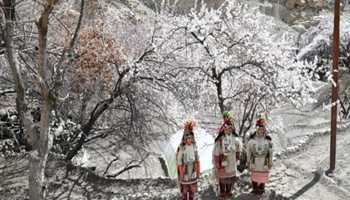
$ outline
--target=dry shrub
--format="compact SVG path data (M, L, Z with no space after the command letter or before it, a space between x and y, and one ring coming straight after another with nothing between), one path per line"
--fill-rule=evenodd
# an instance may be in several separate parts
M76 52L75 69L76 67L75 81L76 85L75 88L77 92L82 90L83 88L96 89L97 83L99 88L100 89L104 89L108 91L111 91L113 84L113 75L115 71L115 66L123 63L123 59L121 53L121 48L112 35L108 34L103 31L103 23L96 23L96 24L89 26L84 27L80 32L79 39L77 47L75 51Z

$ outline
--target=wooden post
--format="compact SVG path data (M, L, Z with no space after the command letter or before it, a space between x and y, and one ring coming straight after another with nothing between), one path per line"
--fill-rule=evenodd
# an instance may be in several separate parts
M336 0L335 2L334 15L334 19L333 42L333 57L332 80L332 99L331 106L332 104L331 111L331 125L330 158L330 167L327 174L330 175L334 172L335 168L336 158L336 140L337 118L337 104L339 87L338 83L339 71L338 67L339 59L339 43L340 21L340 0Z

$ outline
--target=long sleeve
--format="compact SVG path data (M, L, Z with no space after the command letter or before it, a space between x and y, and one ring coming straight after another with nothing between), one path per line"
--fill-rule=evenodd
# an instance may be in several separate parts
M197 145L194 146L195 156L195 160L198 161L200 160L198 150Z
M184 177L185 167L184 169L183 160L183 152L181 147L178 147L177 153L176 156L176 164L178 172L179 177L182 177L180 178Z
M243 146L241 141L237 136L236 139L235 143L236 151L237 152L242 152L242 146Z
M183 151L181 147L178 147L177 153L176 156L176 161L177 165L183 165Z
M242 151L242 144L241 140L237 137L236 136L235 145L236 159L236 160L240 160L240 156Z
M217 141L216 143L215 141L213 152L213 163L215 168L217 169L221 168L221 164L220 155L221 155L220 150L221 150L220 148L221 146L219 141Z
M198 159L195 163L196 173L197 177L201 176L200 175L200 162Z
M273 145L272 141L269 141L269 161L271 164L272 166L273 156Z
M197 146L195 144L195 168L197 177L201 176L200 175L200 160Z

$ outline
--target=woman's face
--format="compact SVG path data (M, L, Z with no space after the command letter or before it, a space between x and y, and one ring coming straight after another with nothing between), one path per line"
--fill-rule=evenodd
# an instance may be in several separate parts
M193 141L192 142L192 138L186 138L185 142L187 145L191 145Z
M224 133L227 134L231 134L233 130L232 127L233 126L226 126L224 129Z
M265 127L257 127L257 136L263 136L264 135L266 131Z

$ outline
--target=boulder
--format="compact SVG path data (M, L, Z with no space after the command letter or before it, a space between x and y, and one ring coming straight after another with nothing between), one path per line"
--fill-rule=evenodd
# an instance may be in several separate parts
M296 1L298 0L287 0L286 5L285 4L286 8L290 9L294 9L296 6Z

